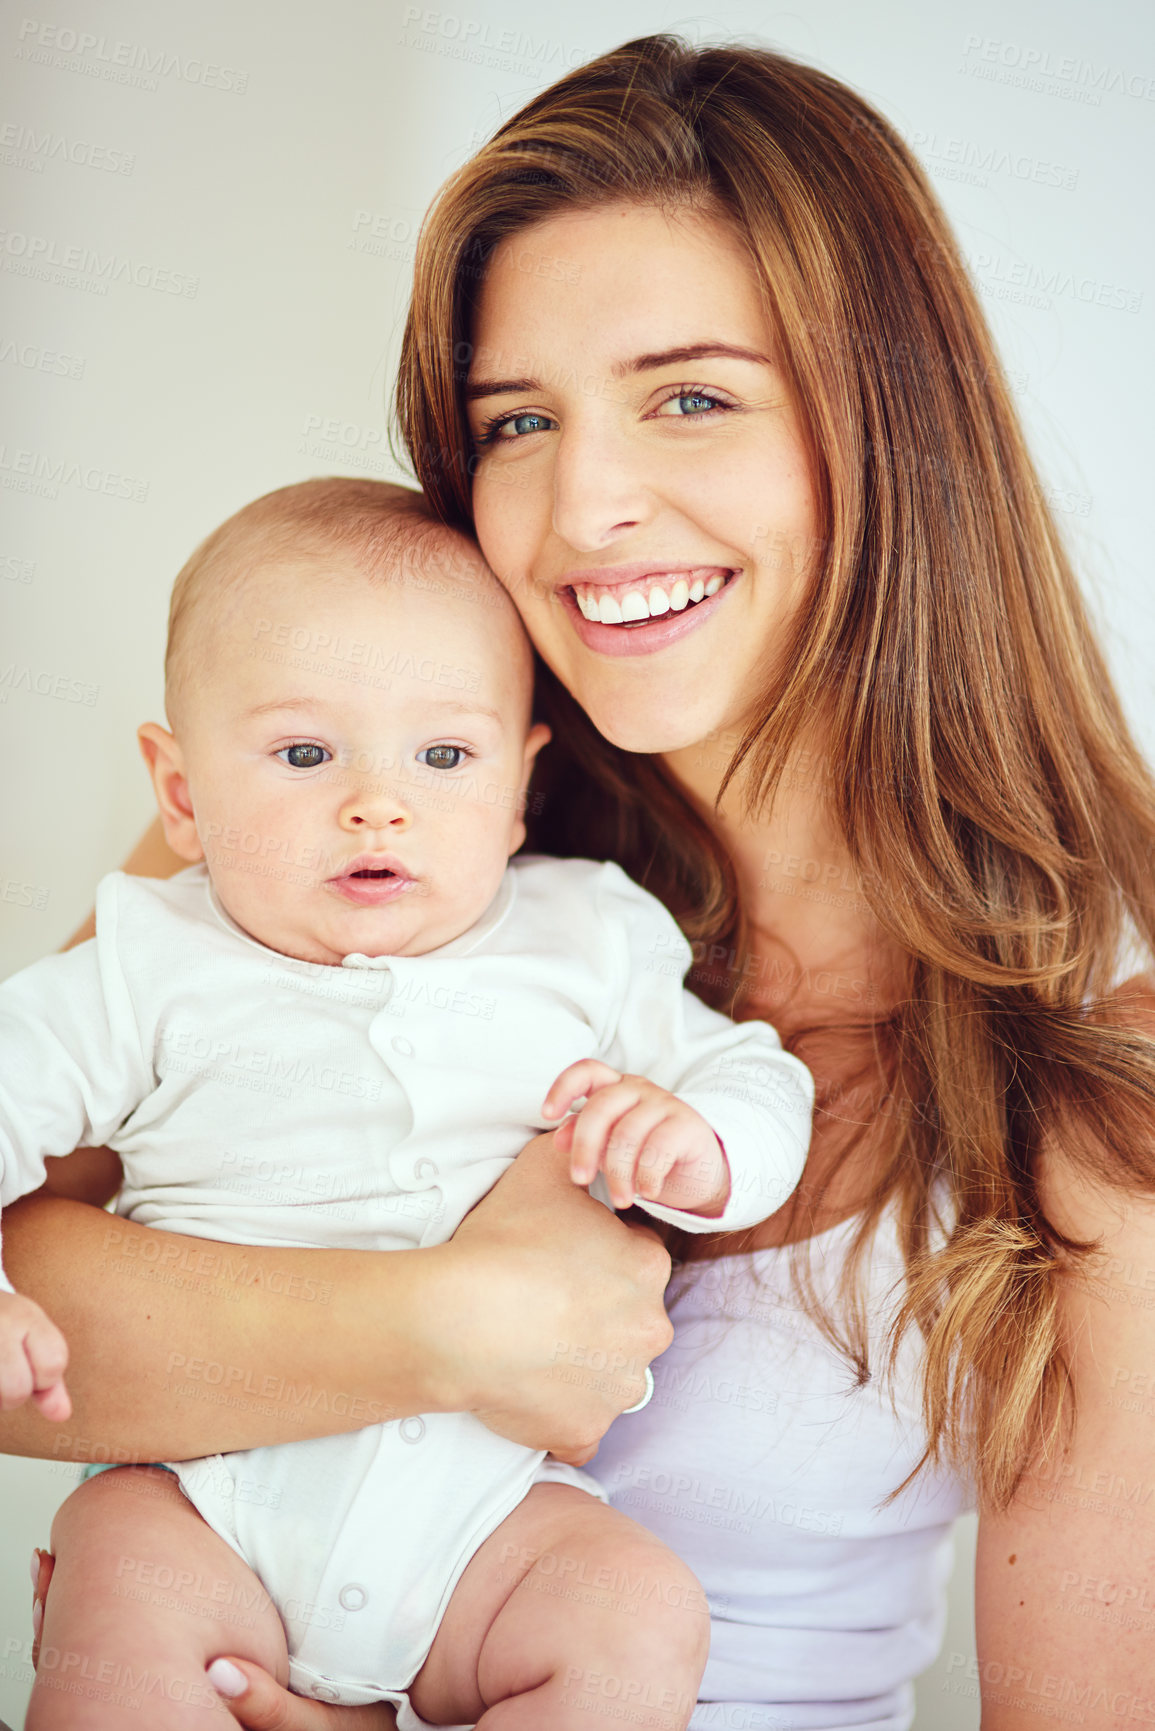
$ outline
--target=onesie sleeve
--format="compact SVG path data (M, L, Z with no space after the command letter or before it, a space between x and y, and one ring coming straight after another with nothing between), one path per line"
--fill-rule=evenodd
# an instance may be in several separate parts
M45 1182L45 1156L66 1155L80 1146L104 1144L154 1086L151 1067L144 1059L132 1000L118 956L118 874L111 874L97 891L98 935L69 952L40 960L0 983L0 1207L5 1207ZM0 1290L13 1290L0 1266Z
M810 1140L815 1088L810 1071L799 1059L783 1051L777 1031L761 1020L736 1023L705 1005L682 984L692 958L690 946L666 908L614 866L607 866L598 888L603 917L618 924L625 938L618 948L622 975L616 983L616 1021L601 1054L616 1069L647 1077L696 1109L720 1138L729 1163L732 1189L722 1215L710 1218L638 1199L638 1206L656 1218L691 1231L718 1233L742 1229L764 1220L787 1200L801 1176Z

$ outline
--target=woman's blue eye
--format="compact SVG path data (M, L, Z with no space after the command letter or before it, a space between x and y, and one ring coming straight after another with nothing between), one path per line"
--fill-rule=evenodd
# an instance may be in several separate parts
M467 755L465 749L454 745L441 744L425 748L417 754L417 761L435 769L452 770L457 768Z
M710 409L722 406L717 399L701 393L682 393L668 401L678 404L682 416L690 416L701 413Z
M555 427L556 423L546 416L535 412L529 412L513 416L495 416L483 423L478 436L478 443L484 444L502 440L510 440Z
M302 743L283 748L276 753L277 757L293 768L310 769L330 760L331 754L322 746L310 743Z

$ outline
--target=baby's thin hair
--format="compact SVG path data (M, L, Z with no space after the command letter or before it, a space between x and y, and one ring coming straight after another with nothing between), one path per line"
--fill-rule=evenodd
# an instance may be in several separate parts
M254 569L297 556L312 559L340 552L372 581L420 576L424 588L436 587L440 578L457 592L469 584L477 595L478 580L484 573L487 602L502 594L475 544L465 534L434 519L421 492L391 482L336 476L308 480L274 490L245 505L210 534L193 552L176 578L171 597L165 665L166 701L170 721L182 695L195 688L206 660L197 656L198 618L210 600L219 607L237 593Z

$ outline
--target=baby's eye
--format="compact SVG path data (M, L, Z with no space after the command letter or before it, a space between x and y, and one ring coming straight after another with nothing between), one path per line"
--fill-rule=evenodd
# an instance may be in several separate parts
M313 743L298 743L278 750L275 755L291 767L298 769L312 769L331 759L331 754L323 746Z
M439 744L425 748L417 754L417 761L435 769L446 770L456 769L465 759L468 754L464 748L453 745Z

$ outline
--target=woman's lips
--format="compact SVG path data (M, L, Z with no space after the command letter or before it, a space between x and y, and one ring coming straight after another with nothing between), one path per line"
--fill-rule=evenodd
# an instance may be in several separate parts
M682 638L716 610L741 575L740 570L722 567L663 568L643 576L634 576L612 583L595 583L579 575L558 592L579 639L591 649L610 656L634 656L655 653ZM598 596L611 596L620 605L624 595L640 593L647 596L655 585L671 595L680 577L692 594L695 583L702 583L703 600L686 602L680 607L634 623L608 624L585 616L574 589L580 590L587 602ZM717 578L722 581L712 594L705 593Z

